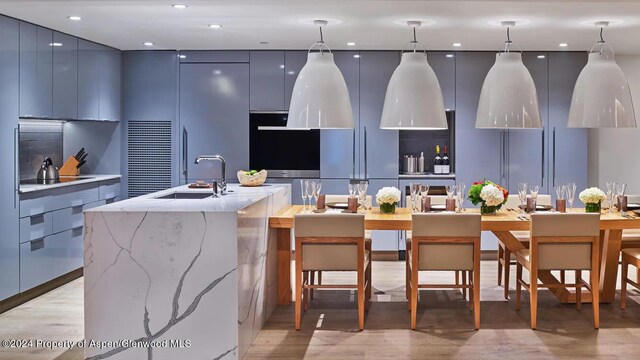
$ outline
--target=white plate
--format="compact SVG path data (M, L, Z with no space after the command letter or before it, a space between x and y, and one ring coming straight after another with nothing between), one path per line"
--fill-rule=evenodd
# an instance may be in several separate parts
M436 205L431 205L430 208L432 210L446 210L446 205L438 204Z

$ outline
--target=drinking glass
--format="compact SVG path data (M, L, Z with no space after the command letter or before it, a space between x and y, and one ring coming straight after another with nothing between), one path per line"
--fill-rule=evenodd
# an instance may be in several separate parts
M521 206L520 209L520 213L526 211L522 208L526 207L527 196L528 188L528 184L526 183L519 183L518 186L518 194Z
M348 183L348 189L349 195L350 197L354 197L357 191L357 188L358 184L354 184L350 183L349 185Z
M456 185L446 185L445 188L447 194L447 198L452 199L454 194L456 191Z
M410 191L411 207L411 211L415 213L416 207L416 202L418 189L420 185L419 183L410 182Z
M428 185L421 185L420 188L420 198L419 196L420 201L420 205L421 207L423 203L425 198L428 197L428 194L430 186ZM423 211L426 209L422 209Z
M458 204L459 208L460 211L464 211L463 204L465 194L466 186L464 183L458 183L457 188L457 197L459 205Z
M616 195L615 200L617 200L621 197L625 195L627 184L622 183L618 183L616 187Z
M557 194L557 199L558 199L562 200L566 198L566 186L564 185L557 185L559 186L555 186L556 196Z
M569 203L570 209L573 210L573 204L575 197L576 188L576 184L574 183L569 183L566 188L567 190L567 200Z
M308 193L309 181L305 179L300 179L301 190L301 194L303 202L303 212L306 208L306 201L308 196L307 195Z
M365 203L366 199L366 195L368 187L368 182L364 181L362 181L358 184L358 188L359 202L365 211L366 209Z
M321 192L322 184L318 179L315 183L315 186L313 190L313 196L317 206L317 201L319 196Z
M530 194L533 201L534 207L534 212L537 207L537 198L539 190L539 185L530 185L529 188Z
M609 211L611 214L614 210L614 199L616 191L616 187L617 187L615 182L606 182L606 192L607 200L609 203Z

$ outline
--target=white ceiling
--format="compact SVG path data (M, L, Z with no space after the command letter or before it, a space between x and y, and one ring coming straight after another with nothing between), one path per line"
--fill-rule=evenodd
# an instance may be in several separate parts
M154 42L153 49L306 49L318 38L317 29L312 25L313 19L326 19L330 23L324 31L326 43L333 49L400 49L411 37L411 32L404 23L408 20L421 20L426 24L418 30L418 39L430 50L453 50L452 42L462 42L461 50L498 50L502 45L505 35L498 23L502 20L515 20L519 23L511 32L513 41L524 50L561 50L557 43L566 42L570 45L564 50L589 50L597 39L597 29L591 24L599 20L609 20L613 24L605 32L605 40L619 53L640 54L640 1L463 1L322 0L136 0L122 1L100 0L0 0L0 13L11 16L125 50L136 49L150 49L142 44L147 41ZM175 10L172 3L184 3L190 6L184 10ZM68 15L80 15L82 21L69 21ZM223 27L218 30L209 29L207 24L219 24ZM354 47L347 47L346 43L352 41L358 44ZM263 46L260 41L269 41Z

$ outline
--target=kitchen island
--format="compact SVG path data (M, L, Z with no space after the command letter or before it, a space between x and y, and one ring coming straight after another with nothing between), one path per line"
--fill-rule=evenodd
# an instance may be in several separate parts
M86 359L230 359L241 358L277 304L277 271L275 230L269 231L268 220L270 216L291 203L290 184L273 184L250 188L229 184L229 195L213 198L210 189L191 189L183 186L85 211L84 261L85 333L86 342L85 355Z

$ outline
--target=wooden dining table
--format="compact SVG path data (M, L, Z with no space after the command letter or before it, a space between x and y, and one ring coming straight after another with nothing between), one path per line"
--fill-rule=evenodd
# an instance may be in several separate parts
M629 212L625 213L632 216L625 217L619 212L610 213L606 210L601 213L599 253L601 258L600 265L600 303L610 303L614 302L623 229L640 229L640 218ZM290 205L280 210L269 219L269 226L277 231L278 294L278 305L288 305L292 302L291 287L291 231L294 227L294 216L304 211L309 212L308 207L305 211L301 205ZM511 231L525 231L530 229L530 217L522 218L516 209L503 209L492 215L482 215L482 230L492 232L505 247L514 253L526 246L514 236ZM411 230L412 217L410 208L397 208L395 214L382 214L377 207L367 210L360 210L365 216L365 230L391 230L402 231ZM575 292L564 288L554 287L549 289L562 303L575 303L576 298ZM557 284L561 282L549 271L539 271L539 281L545 284ZM591 302L590 294L586 292L582 294L582 302ZM584 209L574 208L568 212L584 213ZM479 212L479 209L464 209L465 212Z

